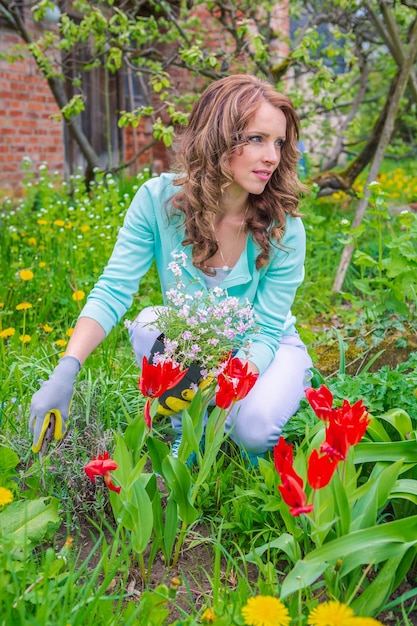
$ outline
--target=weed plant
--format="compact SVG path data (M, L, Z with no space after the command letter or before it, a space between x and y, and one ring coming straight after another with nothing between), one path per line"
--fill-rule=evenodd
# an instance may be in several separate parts
M240 609L252 594L279 595L283 578L291 572L292 564L287 552L265 547L289 530L277 491L277 476L271 456L260 462L259 469L248 468L231 442L226 440L194 503L200 517L190 528L181 554L185 558L202 549L206 559L190 568L180 560L177 571L166 570L144 586L128 537L112 516L108 492L100 483L90 484L82 467L106 448L112 454L115 434L122 437L128 425L142 416L144 402L137 390L138 370L122 323L89 358L78 377L69 435L41 461L33 455L27 428L30 398L42 379L48 377L64 349L86 296L105 265L133 193L150 175L146 170L130 183L98 174L88 190L79 175L65 183L42 166L35 177L27 164L25 195L21 201L5 200L0 215L0 260L3 279L0 290L0 449L11 450L20 460L8 483L3 470L0 486L12 490L16 501L57 498L62 524L59 534L45 532L33 545L14 545L0 533L1 582L0 624L132 624L147 625L208 623L211 607L216 608L217 624L244 624ZM398 169L393 176L380 176L385 196L375 195L374 210L361 231L350 232L355 200L335 193L331 198L307 198L303 205L308 245L305 284L300 288L294 308L301 333L317 362L320 346L334 344L340 358L347 345L353 344L365 360L353 377L340 362L328 380L337 401L362 399L372 415L385 416L377 433L380 443L412 444L417 429L415 395L417 358L410 342L415 331L415 258L408 252L416 247L415 216L411 213L392 216L392 204L409 203L416 197L416 181L411 170ZM417 479L412 464L404 466L397 487L397 495L380 514L392 520L416 515L417 493L400 491ZM377 349L389 334L410 348L408 359L395 367L383 366L373 372L366 362L369 346ZM286 439L301 449L317 434L317 420L305 401L285 429ZM348 274L344 294L331 294L335 266L345 242L354 236L358 253ZM143 307L162 302L154 266L144 279L127 316L132 319ZM395 601L384 600L379 608L394 611L399 624L409 624L416 595L415 577ZM303 596L296 594L288 601L297 624L304 624L308 610L324 592L323 582L315 582ZM168 419L162 419L156 426L161 443L173 434ZM410 547L402 575L412 572L415 553ZM363 479L371 477L372 468L364 465ZM86 555L82 549L87 536L90 548ZM375 565L375 574L384 567Z

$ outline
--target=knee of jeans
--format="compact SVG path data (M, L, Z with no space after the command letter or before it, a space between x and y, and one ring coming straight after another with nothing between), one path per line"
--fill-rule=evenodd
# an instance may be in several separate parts
M151 349L156 338L160 333L159 329L154 328L152 324L157 318L157 307L145 307L138 315L128 327L129 336L132 347L136 355L137 360L139 364L142 362L143 356L149 356Z
M241 423L237 420L235 424L231 429L231 437L233 441L247 452L253 454L260 454L272 449L277 442L281 433L282 427L271 421L255 418L249 422Z

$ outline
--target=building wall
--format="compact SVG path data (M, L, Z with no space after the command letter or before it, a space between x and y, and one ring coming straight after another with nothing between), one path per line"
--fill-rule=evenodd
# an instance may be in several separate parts
M10 63L0 59L0 195L18 194L22 175L22 163L24 157L29 157L37 165L47 161L51 170L63 172L65 162L62 121L50 117L60 112L47 84L37 67L35 61L28 56L24 59ZM8 30L0 30L0 52L5 52L21 41L18 36Z

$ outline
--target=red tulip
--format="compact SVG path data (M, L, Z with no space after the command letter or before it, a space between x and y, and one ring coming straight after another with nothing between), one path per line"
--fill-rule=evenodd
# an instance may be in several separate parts
M303 485L302 478L296 473L293 467L293 450L291 445L286 443L285 438L281 437L274 448L274 464L277 472L280 476L281 480L283 481L285 476L290 475L297 480L302 487Z
M337 459L333 459L330 455L326 454L319 456L318 450L314 449L310 455L308 462L307 476L309 484L313 489L319 489L328 485L337 467L339 461Z
M243 399L250 391L258 378L258 374L248 373L248 363L243 364L241 360L237 358L229 358L223 372L218 377L218 390L216 394L215 401L217 406L224 409L228 409L232 403Z
M333 412L332 406L333 402L333 396L330 390L324 385L320 385L322 386L318 389L311 387L305 390L306 398L316 414L319 418L325 421L329 420Z
M174 387L180 382L189 369L182 370L180 366L168 361L163 362L156 365L149 363L147 357L143 357L141 375L138 382L138 386L143 395L148 398L144 410L144 418L149 432L151 431L152 421L149 398L154 398L159 397L168 390Z
M138 386L143 395L149 398L153 398L160 397L164 392L178 384L187 372L187 369L181 370L181 365L174 365L169 360L155 365L149 362L145 355L142 362L142 371L138 382Z
M347 438L347 434L345 426L332 418L326 428L326 435L325 440L320 447L320 452L325 453L333 459L338 461L346 459L349 447L349 443Z
M364 406L362 400L357 401L352 407L347 400L344 400L343 405L338 411L337 419L342 423L346 430L347 440L351 446L356 445L362 438L365 433L370 421L368 412Z
M121 487L113 484L110 472L118 468L118 464L110 458L106 450L103 454L93 458L84 468L84 471L93 484L96 476L103 476L105 483L110 490L120 493Z
M331 418L326 428L326 438L320 448L320 451L329 455L334 459L343 460L346 458L349 447L357 444L362 438L365 433L370 421L367 411L360 400L352 406L344 399L342 407L335 409Z
M293 476L288 475L284 477L282 485L277 486L280 492L284 501L290 508L290 515L297 516L303 513L310 513L313 509L313 505L307 505L306 503L307 497L302 486Z

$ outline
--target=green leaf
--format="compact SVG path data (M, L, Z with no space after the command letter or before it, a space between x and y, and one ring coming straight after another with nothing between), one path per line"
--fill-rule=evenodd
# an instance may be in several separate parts
M336 471L331 482L335 506L335 511L337 518L336 526L338 535L344 535L349 532L351 523L351 512L348 499L345 488L338 473Z
M364 267L372 267L376 265L377 261L369 255L359 250L355 252L353 262L354 260L355 265L358 265Z
M408 548L404 545L404 550L394 557L387 560L383 567L381 568L376 577L360 596L353 601L350 606L354 610L356 615L361 616L372 616L378 614L393 591L395 580L395 574Z
M142 481L137 479L133 485L130 493L122 490L118 497L122 500L123 504L121 524L131 531L131 541L132 547L137 553L142 553L148 545L153 529L153 510L152 503Z
M337 560L342 559L342 567L339 575L345 575L360 565L372 563L378 563L404 553L404 543L408 547L417 546L417 515L408 518L360 530L334 540L312 551L302 560L298 561L294 567L284 580L281 591L281 599L313 584L330 564L336 564Z
M120 434L115 434L116 446L113 455L113 459L118 464L118 468L113 472L122 486L127 485L133 468L133 462L132 455L128 449L124 439Z
M387 421L389 423L398 431L402 439L406 439L407 435L413 430L412 422L410 417L406 411L400 408L394 408L383 414L378 415L378 419Z
M18 456L14 451L9 448L4 446L0 446L0 469L1 473L6 472L15 468L18 464L20 460Z
M390 492L390 498L399 498L406 499L416 504L417 504L417 480L409 479L399 479L392 488Z
M60 517L58 513L58 507L59 501L55 498L39 498L41 499L13 502L8 505L6 509L0 513L0 533L19 546L28 542L32 543L40 541L47 533L49 524L59 525L60 521Z
M194 490L197 490L205 481L210 472L219 451L221 445L228 435L224 433L224 425L226 418L226 410L215 407L211 412L206 425L205 438L205 448L200 469L195 482Z
M386 504L391 491L396 483L403 466L403 461L401 459L396 462L387 466L379 464L375 465L371 475L375 475L379 474L377 482L378 490L378 501L377 505L379 509L383 508Z
M401 458L404 463L415 463L417 458L417 440L410 440L398 442L365 442L357 444L354 448L354 460L355 464L360 464L368 462L389 461L394 462Z
M168 565L171 561L172 554L179 523L177 504L175 500L171 497L169 497L167 503L165 511L165 524L163 532L164 540L164 555Z
M369 437L374 441L387 442L392 442L390 437L381 423L375 417L371 416L371 420L367 428L366 432L366 436Z
M127 446L131 450L138 450L142 449L143 445L146 440L147 430L147 426L144 419L143 415L138 415L127 427L124 434L124 439Z
M335 519L335 502L332 491L332 484L314 492L314 518L307 517L312 528L311 533L311 538L315 545L319 546L323 544L334 525Z
M189 471L180 459L170 456L166 456L162 461L162 473L165 479L170 492L170 496L177 503L179 516L184 523L188 525L194 522L198 516L198 511L193 505L191 499L191 480Z
M252 563L257 563L256 558L252 555L262 556L267 551L274 549L284 552L287 555L291 562L295 563L301 556L299 544L295 539L294 536L288 533L282 533L279 537L261 546L254 548L252 552L245 556L245 561Z
M132 470L127 481L124 485L124 489L130 490L136 481L143 478L143 470L147 460L147 456L142 456L139 460L135 466Z
M162 461L169 453L169 447L162 441L149 436L148 439L148 450L152 463L153 470L158 474L162 475Z

